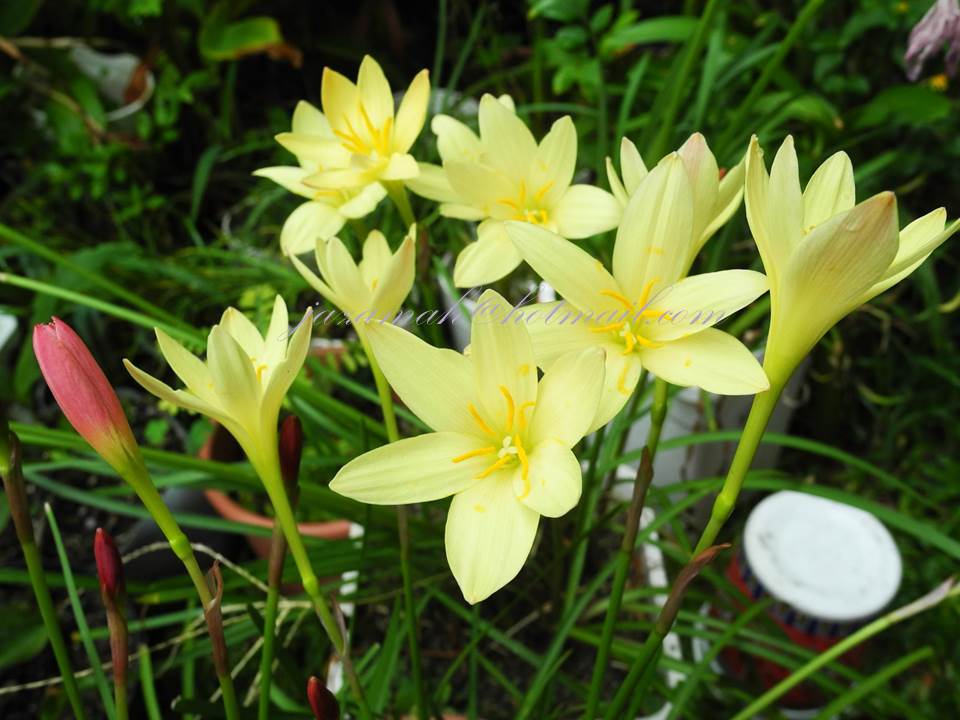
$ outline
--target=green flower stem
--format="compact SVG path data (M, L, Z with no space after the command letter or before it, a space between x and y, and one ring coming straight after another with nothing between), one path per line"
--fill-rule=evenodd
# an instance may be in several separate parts
M851 649L875 635L912 616L938 605L942 601L960 596L960 587L951 578L926 596L888 613L870 623L812 659L751 703L737 714L732 720L747 720L756 716L801 682L827 664L838 658Z
M202 608L206 609L213 599L205 577L199 566L191 545L151 480L145 467L133 468L125 479L131 485L146 509L157 524L175 555L180 559L196 589ZM239 720L240 714L231 676L227 673L218 675L227 720ZM207 624L209 632L214 633L221 631Z
M261 654L258 708L258 720L268 720L270 712L270 694L274 656L275 632L286 547L283 531L279 524L274 524L272 535L268 565L268 590L263 617L264 624Z
M789 375L781 379L770 378L771 385L768 390L755 396L745 425L733 459L724 483L714 503L708 523L701 535L693 554L695 556L714 544L717 536L732 512L746 476L763 436L766 427Z
M52 601L33 533L21 469L19 440L15 434L9 432L5 438L10 451L4 462L2 477L10 514L23 554L30 580L45 629L59 669L67 697L75 716L79 720L84 720L85 716L77 682L72 669L67 649L58 622L56 610Z
M409 201L409 197L405 187L401 181L386 181L382 183L391 199L395 205L403 221L408 228L416 222L416 219Z
M128 720L129 716L127 687L125 683L115 683L114 688L114 700L116 708L116 716L117 720Z
M281 478L277 442L275 437L268 447L272 449L263 456L267 458L267 467L256 467L273 507L276 523L281 527L292 557L299 573L304 590L310 599L321 623L341 661L347 680L363 718L373 718L364 696L356 671L350 658L347 640L333 614L329 605L322 592L319 581L312 568L307 551L299 531L294 513Z
M403 506L396 506L405 614L407 619L408 645L417 702L417 715L421 720L425 720L429 715L429 705L423 679L421 655L419 646L417 616L414 603L407 509ZM361 334L360 338L372 371L380 402L388 439L392 443L400 439L393 403L391 389L378 364L366 339Z
M666 417L668 405L668 383L658 377L654 384L654 393L651 408L651 425L648 433L647 448L651 454L651 458L655 457L663 425Z
M626 528L617 557L612 588L603 625L592 675L584 718L588 720L594 720L597 716L604 675L606 671L617 618L635 547L641 513L652 477L652 468L650 462L650 453L648 449L643 454L636 476L631 503L627 514Z

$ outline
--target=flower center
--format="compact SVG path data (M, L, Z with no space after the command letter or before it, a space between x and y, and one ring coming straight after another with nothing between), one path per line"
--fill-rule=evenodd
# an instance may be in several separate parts
M547 208L543 207L543 201L546 194L553 185L553 181L549 181L539 188L533 195L528 197L525 181L521 180L519 184L518 195L513 198L500 198L496 202L509 208L514 212L511 219L523 221L538 225L545 226L551 221L550 214Z
M522 438L527 425L527 411L534 406L534 402L525 402L517 406L508 388L501 385L499 389L505 401L505 421L502 432L495 431L482 417L472 403L468 403L467 409L483 434L491 439L492 444L468 452L452 458L452 462L459 463L471 458L488 455L495 456L492 463L477 475L475 479L483 479L508 466L519 464L525 488L519 499L523 499L530 492L529 477L529 462Z
M662 315L662 310L646 309L653 286L658 282L656 278L647 283L639 299L635 303L617 290L603 290L600 294L620 302L631 315L622 314L621 319L591 328L591 332L612 334L618 343L622 342L624 346L623 355L627 355L642 348L655 348L661 345L645 337L641 330L641 320ZM632 390L626 386L626 377L630 368L630 364L624 363L617 384L617 390L628 396ZM639 313L634 312L639 309Z
M361 103L359 109L363 125L359 128L354 128L346 114L343 115L343 121L346 125L347 131L334 130L334 132L343 142L344 147L354 154L386 156L390 155L393 124L393 118L389 116L381 127L375 127L364 107Z

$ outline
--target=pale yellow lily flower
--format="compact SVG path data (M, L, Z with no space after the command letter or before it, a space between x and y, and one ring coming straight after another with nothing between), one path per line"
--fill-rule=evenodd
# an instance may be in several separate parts
M311 131L286 133L277 136L277 140L299 158L304 158L317 164L317 170L302 179L311 188L336 191L348 188L359 189L376 182L402 182L419 175L419 166L409 151L424 125L430 91L428 70L423 70L415 76L396 111L390 86L379 64L371 56L365 56L361 63L356 84L331 68L324 68L321 90L322 114L332 134Z
M770 280L771 322L764 362L772 383L784 383L799 362L832 326L853 310L909 275L942 243L960 228L960 220L945 228L946 212L941 207L898 230L896 199L892 192L883 192L855 205L855 188L851 159L841 151L828 158L816 171L802 192L793 140L788 136L778 151L768 176L758 138L753 137L748 151L745 194L748 221Z
M248 318L234 308L228 308L208 335L206 362L201 360L159 328L155 330L161 353L186 387L177 390L141 370L125 359L124 364L133 378L150 393L181 408L205 415L224 426L238 441L262 479L278 475L278 416L284 397L303 365L308 349L312 326L312 312L308 311L294 332L290 335L287 308L282 298L277 295L268 329L263 336ZM267 490L283 492L277 476L278 487Z
M372 324L365 331L378 363L397 394L434 432L402 440L370 451L344 466L329 485L338 493L365 503L388 505L425 502L453 495L446 524L445 541L448 562L467 602L478 603L512 580L522 567L532 547L540 516L559 517L575 506L581 494L581 467L571 448L583 437L595 414L603 383L603 352L593 347L559 358L539 382L530 339L523 325L499 322L479 313L473 318L470 355L433 347L407 332L390 324ZM479 301L503 314L510 307L503 298L488 289Z
M300 101L294 110L292 122L292 133L286 137L287 147L297 156L298 166L275 166L255 170L254 175L270 179L290 191L309 200L297 208L286 220L281 231L280 241L282 251L289 256L313 251L317 240L324 240L338 233L349 219L361 218L372 212L386 194L385 188L378 182L372 182L359 188L320 189L306 185L305 179L320 172L320 165L314 153L310 151L311 143L326 143L338 141L327 119L316 107L305 101Z
M706 242L726 223L739 207L743 196L744 164L743 160L721 176L716 160L702 134L694 132L677 152L690 179L693 202L693 229L691 235L693 241L689 243L686 267L687 273ZM621 142L620 163L622 178L617 174L611 158L606 157L607 177L615 197L624 209L632 196L648 173L647 169L637 148L629 139L623 138Z
M698 240L694 218L694 189L683 159L676 152L666 157L639 183L626 208L615 240L612 274L586 252L545 229L522 223L509 223L506 231L524 258L565 300L534 305L518 309L531 335L538 364L547 369L564 353L589 346L606 349L605 391L591 429L604 425L622 408L637 384L642 368L675 385L700 387L710 392L727 395L752 394L768 389L768 381L754 355L737 339L712 327L768 290L764 274L746 270L731 270L686 277L690 249Z
M460 122L445 116L437 116L432 123L443 163L442 177L436 167L422 166L422 176L408 185L413 191L441 202L441 214L450 217L479 221L478 240L460 251L454 271L454 283L461 288L482 285L502 278L518 266L523 259L504 232L505 222L513 220L544 227L568 239L581 239L612 229L620 219L620 207L611 194L594 186L572 183L576 164L577 144L576 130L569 116L557 120L539 145L525 123L515 114L512 102L484 94L479 107L479 136Z
M361 261L356 263L342 242L336 237L317 242L315 246L315 260L320 273L319 277L298 258L292 256L292 262L303 277L313 288L347 315L361 332L365 328L362 319L381 319L392 321L412 288L415 272L415 248L416 226L413 225L396 252L392 253L383 234L376 230L371 231L364 242Z

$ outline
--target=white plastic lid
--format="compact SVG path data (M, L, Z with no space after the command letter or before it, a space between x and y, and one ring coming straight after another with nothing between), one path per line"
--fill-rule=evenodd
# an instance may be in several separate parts
M843 503L800 492L782 491L767 497L757 505L748 518L744 533L744 549L749 567L766 591L775 598L812 617L829 622L851 622L865 619L877 613L889 603L897 592L901 580L902 566L900 554L889 531L871 514Z

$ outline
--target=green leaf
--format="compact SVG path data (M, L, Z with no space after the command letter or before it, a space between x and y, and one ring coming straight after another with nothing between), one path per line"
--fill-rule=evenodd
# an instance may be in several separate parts
M230 8L230 2L219 2L212 10L200 29L198 44L201 55L212 60L232 60L251 54L262 52L269 48L283 44L284 40L278 24L273 18L261 16L232 21L228 19Z
M0 670L29 660L45 648L47 643L47 635L39 615L28 606L21 604L11 604L0 607L0 617L9 619L6 623L0 625Z
M17 35L28 27L36 13L40 4L39 0L4 0L0 5L0 34L7 36Z
M615 54L630 46L654 43L677 43L686 41L692 34L698 25L699 19L695 17L679 16L665 16L642 21L625 27L618 27L605 36L601 42L601 54L606 55Z
M917 126L945 119L951 115L952 103L948 98L925 86L905 84L886 89L873 98L861 111L854 127L861 129L871 128L883 125L897 125L901 124Z
M589 0L535 0L531 5L527 16L531 18L542 17L562 22L568 22L585 18L589 8Z

